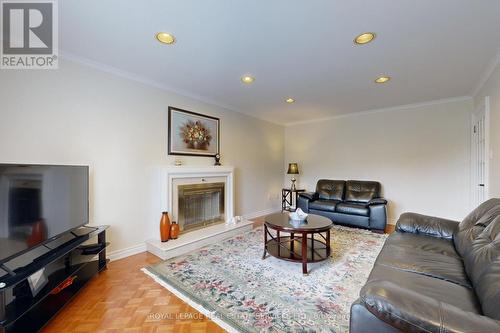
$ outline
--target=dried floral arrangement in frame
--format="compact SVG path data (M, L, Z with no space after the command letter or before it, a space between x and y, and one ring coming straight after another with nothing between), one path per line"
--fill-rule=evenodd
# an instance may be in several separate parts
M214 117L193 112L173 107L168 107L168 155L179 155L202 156L213 157L219 153L220 141L220 122L219 118Z

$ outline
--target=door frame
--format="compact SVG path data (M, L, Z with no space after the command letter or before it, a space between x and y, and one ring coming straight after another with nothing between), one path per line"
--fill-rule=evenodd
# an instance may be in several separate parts
M491 154L490 139L490 97L486 95L479 105L471 112L471 128L470 135L471 155L470 162L471 160L470 181L470 199L471 209L476 203L474 202L475 190L478 185L475 181L477 166L475 157L474 128L475 124L478 118L478 115L484 112L484 124L485 148L484 146L485 153L484 157L485 161L484 180L484 186L485 200L490 199L490 186L489 175Z

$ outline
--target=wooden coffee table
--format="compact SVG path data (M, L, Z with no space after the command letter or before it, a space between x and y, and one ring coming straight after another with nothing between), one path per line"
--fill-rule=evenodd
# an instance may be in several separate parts
M307 263L323 261L329 257L331 252L330 243L330 230L333 224L331 220L322 216L310 214L304 222L298 223L290 219L288 213L275 213L265 217L264 232L264 253L262 259L266 259L266 253L280 259L296 262L302 262L302 270L303 274L307 274ZM276 230L276 235L271 234L269 230ZM317 238L313 237L317 234L321 236ZM283 231L289 235L282 235Z

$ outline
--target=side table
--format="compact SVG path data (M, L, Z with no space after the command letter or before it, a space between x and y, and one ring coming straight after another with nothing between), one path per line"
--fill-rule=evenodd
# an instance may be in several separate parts
M295 211L297 202L298 193L307 191L304 189L295 189L293 190L289 188L283 188L282 191L282 212L285 211Z

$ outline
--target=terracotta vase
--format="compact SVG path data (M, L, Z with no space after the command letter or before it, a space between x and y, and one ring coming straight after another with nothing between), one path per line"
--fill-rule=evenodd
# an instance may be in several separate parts
M162 216L160 222L160 237L162 242L167 242L170 236L170 226L171 228L170 220L168 214L168 212L162 212Z
M179 234L179 226L174 220L170 228L170 238L173 239L177 239Z

